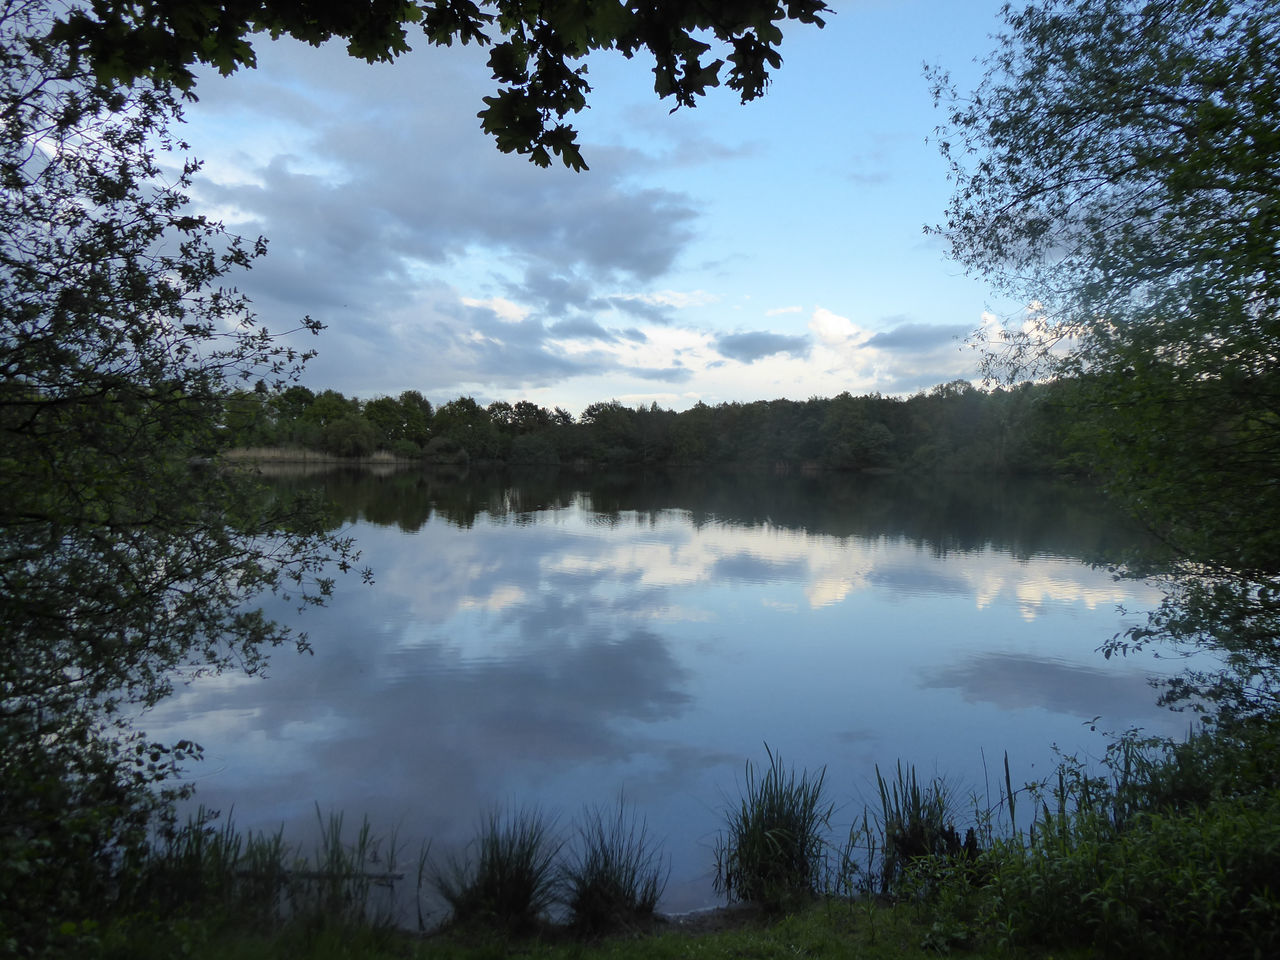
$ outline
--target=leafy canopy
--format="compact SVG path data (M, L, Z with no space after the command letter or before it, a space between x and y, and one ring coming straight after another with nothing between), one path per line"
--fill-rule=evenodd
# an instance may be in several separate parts
M677 106L691 106L722 80L746 102L763 94L771 70L780 67L781 24L789 20L822 26L828 9L823 0L702 0L696 3L623 2L616 0L372 0L366 2L262 0L141 0L95 0L67 5L50 35L103 78L127 83L150 76L190 91L195 64L210 64L225 74L257 62L251 39L255 34L286 35L316 45L335 38L345 38L350 54L371 62L391 60L411 50L411 33L437 46L471 42L492 47L489 64L500 87L477 116L502 151L527 154L533 162L547 167L554 152L569 168L586 169L573 128L562 121L585 107L590 90L584 58L593 51L616 50L629 58L644 49L653 57L654 89L660 98L673 97ZM712 58L710 40L721 45L724 57Z
M1010 377L1071 377L1075 393L1076 443L1086 460L1162 541L1163 549L1129 558L1129 571L1168 576L1168 598L1149 622L1111 645L1109 653L1159 637L1212 648L1227 670L1190 677L1173 691L1178 696L1199 692L1244 709L1275 708L1280 690L1280 436L1280 164L1280 8L1267 0L1044 0L1020 10L1005 8L1006 27L979 89L962 99L942 71L933 71L935 94L949 112L938 138L957 186L944 223L935 228L965 266L1042 308L1032 324L1002 336L989 372Z

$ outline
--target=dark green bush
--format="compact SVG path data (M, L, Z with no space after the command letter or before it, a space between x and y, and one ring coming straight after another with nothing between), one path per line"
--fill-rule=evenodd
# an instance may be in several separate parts
M323 432L323 443L325 451L338 456L355 457L366 457L373 453L377 445L377 430L366 418L355 416L346 416L327 425Z
M406 439L397 439L390 445L390 452L399 458L412 460L419 459L422 455L422 450L416 442Z
M424 459L431 463L440 464L464 465L470 462L470 456L467 450L451 438L444 436L435 436L427 443L423 451Z
M1260 802L1255 798L1226 799L1178 813L1145 813L1136 815L1126 830L1116 836L1107 825L1076 818L1069 839L1041 834L1026 848L1010 843L992 852L991 909L1012 944L1085 945L1106 956L1275 956L1280 948L1280 794L1272 794Z

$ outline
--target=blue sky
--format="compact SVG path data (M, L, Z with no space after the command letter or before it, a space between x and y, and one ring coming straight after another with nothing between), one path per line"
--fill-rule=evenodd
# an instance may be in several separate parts
M785 62L763 99L744 106L727 90L715 91L695 109L674 112L654 95L648 63L609 55L590 59L591 108L576 120L590 172L543 170L497 150L474 116L492 87L483 50L421 46L393 64L372 66L348 58L342 48L260 40L257 70L201 78L185 135L205 166L194 190L199 203L238 232L270 239L269 256L236 280L270 330L285 331L307 314L327 324L304 382L368 398L415 388L437 403L466 394L483 401L525 399L578 412L589 402L612 399L683 409L693 404L866 393L907 394L950 379L975 376L976 355L961 342L990 312L1005 322L1020 312L950 262L922 226L940 221L949 193L945 165L930 140L941 116L932 103L922 63L947 66L964 90L972 87L999 25L997 0L859 0L838 4L825 29L789 26L781 49Z

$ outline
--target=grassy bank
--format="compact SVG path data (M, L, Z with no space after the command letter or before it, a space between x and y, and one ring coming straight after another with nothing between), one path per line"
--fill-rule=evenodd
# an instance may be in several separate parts
M1006 770L994 797L959 799L942 779L921 780L909 765L876 774L879 799L845 836L832 836L823 771L796 771L767 749L765 764L748 764L741 799L728 809L715 850L716 886L733 908L673 920L655 913L666 877L662 851L627 804L585 811L566 822L538 808L495 810L483 818L466 852L440 859L424 848L406 859L393 838L378 839L365 823L348 835L340 817L319 818L321 841L309 856L288 847L279 835L240 835L232 825L195 821L167 833L141 861L124 866L116 912L95 926L65 924L57 946L67 955L117 957L621 957L916 957L944 952L964 956L1276 956L1280 949L1280 725L1254 723L1198 734L1180 745L1120 736L1095 767L1066 757L1046 782L1015 786ZM395 905L386 892L399 883L410 895ZM443 920L424 903L448 905Z
M583 941L552 932L536 937L515 937L448 931L425 938L388 932L320 930L316 931L287 930L273 935L245 935L228 930L197 943L157 942L152 950L131 954L137 960L183 955L195 960L220 960L231 957L247 960L339 960L494 960L503 956L537 960L709 960L795 960L801 958L863 958L867 960L921 960L938 957L940 951L930 943L931 924L916 908L901 904L877 904L869 908L830 899L779 916L753 912L724 911L714 918L662 921L642 935L610 936ZM1029 960L1085 958L1093 955L1091 951L1036 948L1018 953ZM1007 958L1009 953L995 944L980 948L946 952L977 960Z

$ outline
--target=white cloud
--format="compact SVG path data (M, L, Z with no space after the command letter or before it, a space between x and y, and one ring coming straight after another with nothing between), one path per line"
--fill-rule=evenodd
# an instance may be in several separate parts
M518 323L524 321L529 316L530 310L501 297L493 297L483 300L464 297L460 301L467 306L489 309L501 320L508 323Z
M818 307L813 313L808 328L813 331L821 343L831 348L844 351L856 348L871 338L874 332L860 327L847 318L839 315L823 307Z
M815 609L839 603L845 600L849 593L859 586L854 581L847 578L835 577L817 579L806 588L805 594L811 608Z
M663 306L678 309L705 306L716 303L722 298L699 288L691 291L664 290L650 293L628 293L615 295L616 299L633 300L655 306Z

